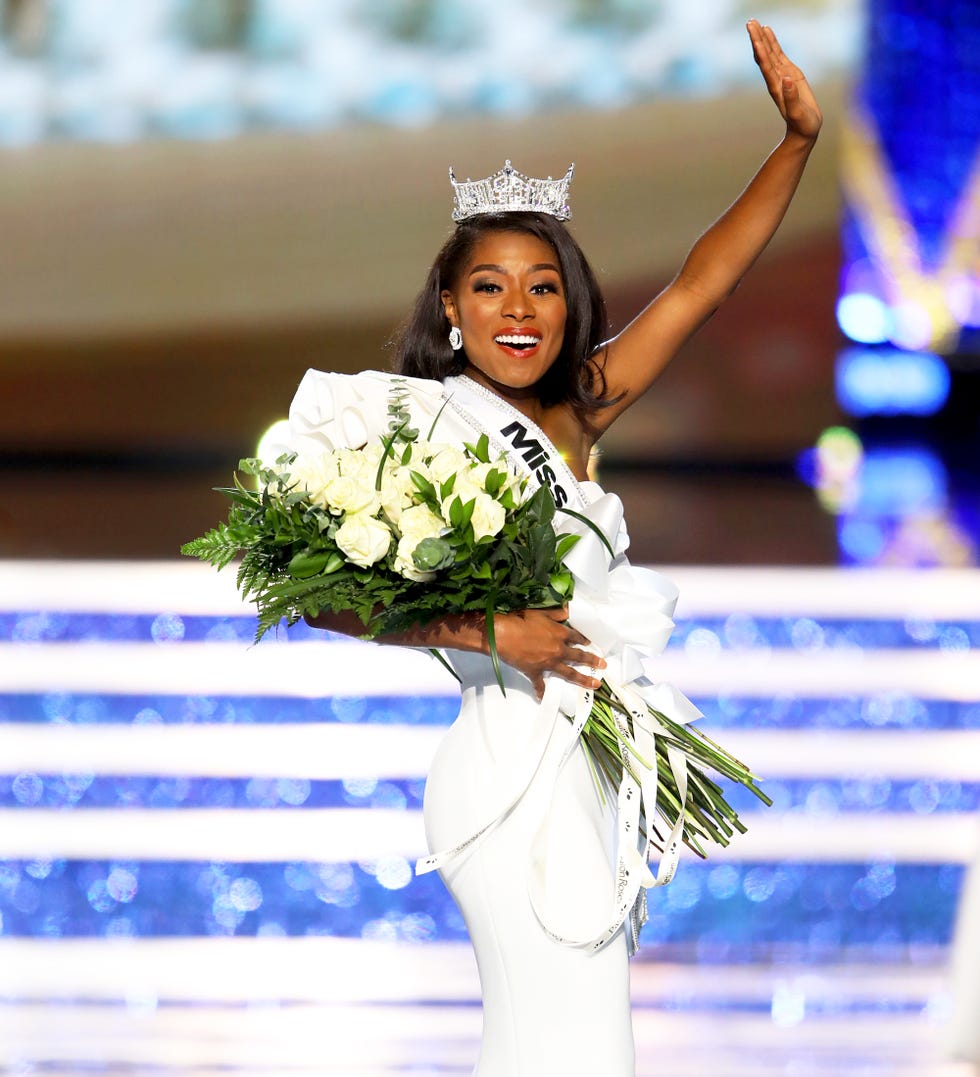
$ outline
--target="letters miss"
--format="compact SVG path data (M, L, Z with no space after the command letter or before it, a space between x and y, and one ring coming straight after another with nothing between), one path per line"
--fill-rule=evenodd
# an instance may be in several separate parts
M554 470L548 465L549 451L536 439L528 436L527 427L515 420L502 429L501 433L523 457L539 483L548 487L552 494L559 509L568 502L568 494L558 482Z

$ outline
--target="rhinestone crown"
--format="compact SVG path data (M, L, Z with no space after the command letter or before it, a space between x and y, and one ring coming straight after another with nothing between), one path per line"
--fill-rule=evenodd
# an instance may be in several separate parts
M484 179L457 181L453 168L449 168L449 175L454 191L453 221L459 222L480 214L523 211L546 213L562 221L572 218L571 210L568 204L568 191L575 165L571 164L563 178L555 180L550 176L546 179L532 178L518 172L507 159L502 170Z

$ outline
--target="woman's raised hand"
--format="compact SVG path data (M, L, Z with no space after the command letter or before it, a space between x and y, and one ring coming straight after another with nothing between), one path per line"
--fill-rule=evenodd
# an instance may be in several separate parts
M589 642L582 634L565 622L568 615L567 608L544 610L529 610L495 616L494 626L497 648L501 660L517 669L529 678L539 699L543 696L545 685L544 674L550 672L567 681L587 688L598 689L601 679L579 671L575 666L585 666L593 671L606 667L606 662L602 657L587 649Z
M822 124L822 114L814 95L802 71L785 56L771 27L762 25L754 19L747 22L747 29L752 43L754 58L765 80L767 88L786 123L788 132L810 140L816 139Z

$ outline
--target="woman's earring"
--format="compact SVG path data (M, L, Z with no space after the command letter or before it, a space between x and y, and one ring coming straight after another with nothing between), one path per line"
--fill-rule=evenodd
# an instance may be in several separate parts
M459 351L462 347L462 334L460 328L457 326L453 326L450 331L449 336L449 342L453 351Z

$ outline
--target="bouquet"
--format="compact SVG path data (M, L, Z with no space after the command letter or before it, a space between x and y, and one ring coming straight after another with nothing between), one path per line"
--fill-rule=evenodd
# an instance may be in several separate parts
M478 613L484 615L490 655L502 690L503 682L494 633L494 614L561 606L571 598L575 579L563 561L579 536L555 534L555 502L545 486L528 495L527 480L514 472L504 457L491 460L487 435L462 448L419 438L395 404L388 435L360 450L341 448L313 456L285 453L271 467L255 459L241 460L238 471L258 481L252 489L235 476L233 487L218 490L232 501L228 519L181 549L221 569L242 553L236 584L244 597L258 605L256 641L284 619L289 624L324 611L354 611L364 626L363 638L371 639L449 614ZM660 822L671 828L684 813L684 842L703 858L702 839L726 845L734 830L746 830L716 783L703 772L708 767L741 784L769 804L749 770L703 734L647 707L656 730L656 759L639 758L631 735L636 718L605 680L595 696L581 740L601 797L606 780L616 789L626 771L638 781L644 769L658 768L657 806L645 804L642 828L660 848ZM681 749L688 761L688 789L682 804L667 749ZM586 516L562 508L593 529L612 555L608 539Z
M340 448L312 458L286 453L270 467L253 458L240 461L239 471L258 480L258 489L248 489L236 475L234 487L219 490L233 501L228 520L181 549L221 569L242 551L237 583L244 596L256 602L258 613L256 641L283 619L291 625L307 613L353 611L360 617L367 640L448 614L479 612L485 614L492 655L500 676L491 613L560 606L571 592L573 579L561 561L578 536L556 536L552 525L555 503L543 487L528 497L526 480L512 472L504 459L491 461L487 436L464 448L415 439L400 442L393 436L359 450Z

